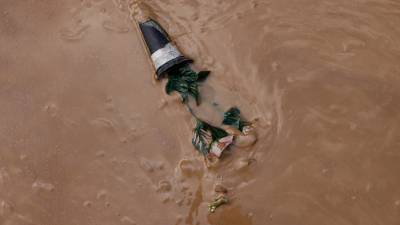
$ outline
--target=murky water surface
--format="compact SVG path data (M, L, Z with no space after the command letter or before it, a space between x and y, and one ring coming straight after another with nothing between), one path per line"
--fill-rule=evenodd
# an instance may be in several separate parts
M0 224L9 225L111 225L124 224L153 225L157 224L270 225L395 225L400 223L400 44L400 2L396 0L199 0L154 0L144 1L155 18L166 28L185 54L195 59L197 68L212 70L212 75L202 90L205 109L209 103L219 102L221 112L203 113L207 117L217 120L223 110L234 105L239 106L248 119L257 119L258 141L255 146L245 149L232 148L215 168L205 169L202 158L191 146L190 140L193 121L181 104L163 93L163 84L152 81L152 69L138 33L129 18L129 2L122 0L75 0L67 1L33 0L26 1L0 0ZM211 215L207 211L207 203L215 196L214 187L218 182L227 188L232 202Z

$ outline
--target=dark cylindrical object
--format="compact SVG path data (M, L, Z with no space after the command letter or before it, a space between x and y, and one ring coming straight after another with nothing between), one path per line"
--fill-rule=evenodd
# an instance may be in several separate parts
M160 78L162 74L166 73L170 69L175 66L180 64L193 62L194 61L182 55L176 47L171 43L171 39L167 33L155 20L150 19L145 22L139 24L142 33L147 46L151 55L152 60L155 67L156 68L157 78Z

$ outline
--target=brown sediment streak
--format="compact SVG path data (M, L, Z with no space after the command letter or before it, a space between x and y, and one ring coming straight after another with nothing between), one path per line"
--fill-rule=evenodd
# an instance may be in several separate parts
M145 4L140 1L136 1L132 0L128 5L129 13L129 17L135 28L136 33L140 36L141 43L143 47L143 49L148 56L147 60L148 58L149 65L153 65L153 63L151 60L151 55L147 47L143 36L141 31L140 30L139 24L147 21L151 18L151 14L148 8ZM157 79L156 68L154 68L153 77L155 81Z
M373 224L396 225L400 223L399 141L400 89L399 81L400 3L391 0L337 1L236 0L168 1L160 0L136 1L147 7L148 13L163 25L172 37L185 34L174 40L182 54L194 59L196 68L212 70L210 78L201 88L203 103L197 111L217 125L225 108L216 113L212 101L227 107L238 106L249 121L256 119L257 142L249 147L226 150L218 165L205 169L202 159L190 144L191 118L179 102L164 94L165 80L154 84L149 76L154 72L129 15L129 1L121 0L23 1L1 0L0 5L0 182L0 224L186 224L239 225L290 224L325 225ZM207 203L215 198L214 184L222 181L233 201L217 210L214 214L207 214Z
M196 216L198 216L199 212L199 208L203 200L202 193L203 192L201 183L200 185L199 183L198 189L196 190L194 198L190 206L190 207L187 218L186 217L185 223L188 224L193 224L195 215Z

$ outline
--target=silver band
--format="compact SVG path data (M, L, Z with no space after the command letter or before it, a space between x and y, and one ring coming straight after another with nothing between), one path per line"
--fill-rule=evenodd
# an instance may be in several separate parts
M182 56L182 55L176 47L170 43L167 43L163 48L159 49L152 54L151 57L153 62L156 69L156 70L160 68L163 65L171 60L176 58Z

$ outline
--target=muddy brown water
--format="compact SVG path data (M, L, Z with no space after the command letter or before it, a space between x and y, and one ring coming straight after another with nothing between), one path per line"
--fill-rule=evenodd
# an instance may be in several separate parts
M396 0L263 0L150 0L145 2L154 16L169 32L184 53L196 60L196 68L212 70L211 77L202 89L204 109L199 108L199 113L217 122L221 112L206 107L217 101L222 111L233 105L239 106L248 119L257 119L258 142L253 147L244 149L232 148L215 168L206 169L201 156L192 147L190 141L193 121L181 104L163 93L163 84L152 81L152 69L137 32L129 19L128 1L119 0L76 0L66 1L32 0L26 1L0 0L0 225L109 225L126 224L149 225L161 224L262 225L393 225L400 224L400 27L400 2ZM213 185L221 182L228 190L232 202L212 214L207 213L207 204L215 196Z

